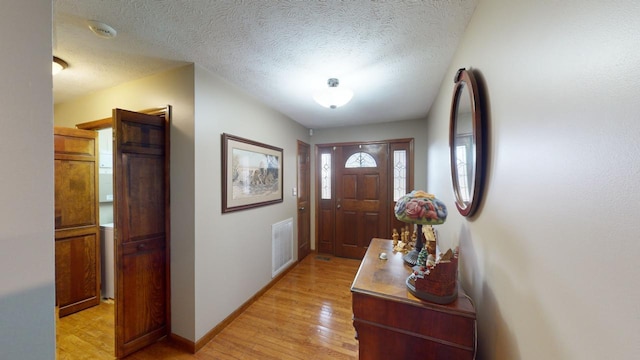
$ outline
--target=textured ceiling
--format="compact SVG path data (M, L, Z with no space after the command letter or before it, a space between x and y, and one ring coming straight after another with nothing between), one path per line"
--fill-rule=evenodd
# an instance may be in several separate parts
M478 0L370 1L280 1L146 0L123 1L85 0L54 0L54 54L68 62L71 67L54 77L54 101L59 103L90 92L110 87L188 63L195 63L233 84L262 102L309 128L318 128L424 118L436 95L459 41ZM328 77L339 77L340 85L354 90L353 101L337 109L322 108L311 99L314 92L325 87ZM99 38L88 29L86 20L99 20L115 28L119 34L113 39Z

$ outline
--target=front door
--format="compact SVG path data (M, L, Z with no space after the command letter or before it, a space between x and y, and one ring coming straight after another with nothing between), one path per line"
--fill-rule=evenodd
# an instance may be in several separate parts
M375 237L383 237L389 233L388 228L389 222L387 202L388 196L387 179L388 145L384 143L343 146L336 149L336 233L335 237L336 249L336 256L361 259L364 255L371 239Z
M316 209L316 235L318 252L333 254L337 256L362 259L371 239L375 237L387 238L391 236L391 228L396 226L393 208L397 199L413 189L413 139L398 139L375 142L330 144L316 145L316 192L317 196Z
M118 109L113 109L114 149L114 201L116 284L116 356L120 358L157 341L170 333L169 244L169 126L170 108L161 115L150 115Z
M298 157L297 172L297 183L298 231L298 261L300 261L310 253L310 170L310 145L298 140L298 148L297 153Z

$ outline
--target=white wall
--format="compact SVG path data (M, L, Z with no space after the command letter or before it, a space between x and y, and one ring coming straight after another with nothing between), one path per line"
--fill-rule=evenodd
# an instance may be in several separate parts
M90 94L66 103L55 104L55 126L73 127L79 123L111 117L113 108L121 108L133 111L172 105L171 144L171 260L172 332L185 338L193 340L195 335L194 253L194 85L194 65L189 65L127 83L108 89Z
M51 22L52 4L46 1L16 1L3 2L0 18L0 43L3 49L0 59L0 104L3 112L0 136L0 240L2 247L0 255L0 359L51 359L55 358L54 275L54 238L53 141L51 59Z
M292 188L296 186L296 169L297 139L309 142L307 130L287 117L268 108L201 67L196 66L195 103L195 174L196 212L195 216L196 242L195 246L196 322L196 340L203 336L271 281L271 224L293 217L294 221L294 242L297 237L296 222L296 199L292 194ZM225 214L221 213L221 133L227 133L282 148L284 164L283 203Z
M480 359L630 359L640 357L640 268L638 264L640 223L637 218L640 200L640 80L635 74L640 56L640 2L620 0L614 4L598 1L529 1L481 0L445 79L452 79L457 68L473 67L482 75L488 91L490 132L488 178L484 203L474 219L461 218L453 205L447 145L449 108L454 81L445 82L428 118L429 154L429 188L449 204L449 219L439 229L444 241L461 243L461 276L478 309Z

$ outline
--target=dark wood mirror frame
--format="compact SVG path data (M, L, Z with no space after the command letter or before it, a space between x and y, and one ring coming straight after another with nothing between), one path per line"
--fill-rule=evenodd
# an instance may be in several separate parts
M485 172L485 163L484 159L485 153L485 119L481 96L473 71L462 68L458 70L454 78L455 85L453 95L450 116L450 132L449 136L451 173L456 206L461 215L468 217L472 216L478 208L482 195ZM461 132L465 124L461 124L461 101L465 102L465 106L469 106L467 119L470 132ZM459 159L456 142L460 143L460 138L466 138L467 142L466 149L467 159ZM458 162L467 170L467 174L460 176ZM466 179L467 185L461 184L461 178Z

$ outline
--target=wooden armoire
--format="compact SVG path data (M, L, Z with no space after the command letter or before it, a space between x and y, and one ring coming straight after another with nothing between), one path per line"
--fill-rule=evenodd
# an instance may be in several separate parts
M56 301L60 317L100 304L100 255L98 185L98 155L97 132L93 131L54 127L55 206L55 257Z

